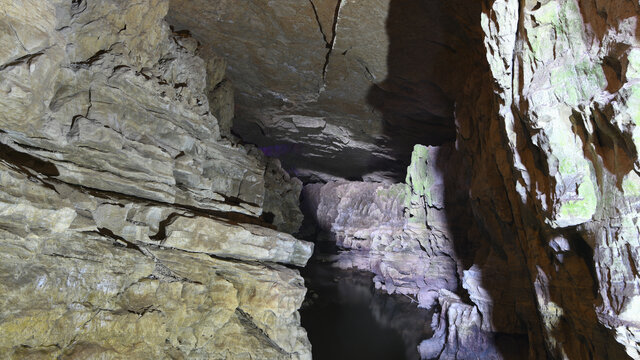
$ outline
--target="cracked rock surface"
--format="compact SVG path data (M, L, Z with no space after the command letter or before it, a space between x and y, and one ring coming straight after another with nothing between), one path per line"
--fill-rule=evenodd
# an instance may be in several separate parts
M197 41L180 32L173 33L163 19L170 5L165 0L120 1L65 1L57 0L17 2L2 0L0 6L0 206L0 353L7 358L92 358L181 359L185 358L272 359L310 359L310 346L297 312L307 291L297 270L278 264L305 266L314 246L277 229L293 232L301 222L297 205L301 184L284 173L279 163L255 154L257 150L233 144L229 131L233 108L224 74L224 62L211 56L206 61L194 54L199 51ZM277 222L269 223L259 216L273 207L282 209ZM282 214L294 214L283 221Z
M245 1L171 0L167 21L178 29L189 29L204 47L230 60L229 75L237 89L236 97L237 113L233 129L245 139L279 155L286 167L305 179L401 179L414 143L439 144L455 138L454 111L455 94L467 73L469 58L459 55L467 46L471 12L480 8L460 1L420 0L321 0Z

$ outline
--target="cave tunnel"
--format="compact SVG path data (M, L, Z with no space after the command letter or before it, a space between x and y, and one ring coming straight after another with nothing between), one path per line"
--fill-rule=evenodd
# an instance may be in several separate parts
M640 160L640 44L637 39L640 4L625 0L244 0L0 0L0 319L0 358L22 359L640 359Z

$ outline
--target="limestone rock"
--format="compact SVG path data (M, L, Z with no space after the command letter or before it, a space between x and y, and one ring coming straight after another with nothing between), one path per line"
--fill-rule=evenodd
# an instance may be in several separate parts
M227 224L223 222L200 217L190 218L179 216L166 227L166 239L159 241L162 246L180 249L192 252L201 252L218 256L248 260L269 261L291 264L304 267L313 250L313 244L297 240L290 235L252 224Z
M116 1L65 4L51 1L35 7L40 12L59 15L41 23L25 21L10 11L3 17L3 22L23 22L24 34L8 32L10 38L29 42L28 36L41 28L45 38L27 54L19 53L2 60L2 86L6 95L0 100L2 142L53 164L55 171L51 175L65 182L167 203L260 215L264 192L263 167L242 148L220 141L217 119L209 112L207 97L203 95L206 77L204 61L196 57L180 36L172 35L162 20L167 10L167 1L155 1L127 4ZM114 17L114 8L123 12L122 17Z
M472 17L478 17L479 4L461 1L329 0L298 1L292 0L239 2L233 1L171 0L167 21L177 29L189 29L204 47L230 60L229 77L237 88L236 101L238 113L233 129L245 139L262 147L299 146L298 150L285 152L282 157L285 167L322 176L326 182L334 175L343 179L356 178L384 171L386 179L399 179L407 164L414 143L440 144L455 139L454 106L455 92L467 74L469 57L458 55L466 50L469 39L465 32Z
M310 345L297 313L307 291L298 272L275 262L304 266L312 252L312 245L275 230L258 217L263 213L266 161L248 149L220 137L219 123L209 106L206 90L211 81L222 82L221 66L197 57L198 42L183 33L172 33L163 19L169 6L166 0L120 1L0 1L0 140L0 334L0 354L9 359L37 358L166 359L204 358L255 359L311 359ZM231 110L227 94L216 110L228 123ZM289 191L286 202L293 203L299 192L276 189L282 183L270 182L270 192Z
M289 175L281 166L279 160L272 158L266 158L267 163L265 173L265 188L264 213L273 216L272 223L281 231L293 234L297 232L302 223L303 215L300 209L299 199L302 189L302 182L298 179Z
M431 308L435 303L439 289L458 290L457 266L450 232L445 222L430 221L427 228L427 218L435 219L443 216L429 214L442 212L442 202L438 202L440 208L432 207L431 190L435 194L438 189L437 182L425 180L439 178L439 172L434 163L427 162L425 157L429 151L437 153L438 149L417 145L407 176L408 183L390 185L377 183L355 182L334 182L323 185L313 184L305 186L303 196L307 209L311 209L311 214L320 228L328 233L340 248L344 250L337 258L336 266L348 268L352 267L373 272L376 286L389 292L415 296L423 307Z

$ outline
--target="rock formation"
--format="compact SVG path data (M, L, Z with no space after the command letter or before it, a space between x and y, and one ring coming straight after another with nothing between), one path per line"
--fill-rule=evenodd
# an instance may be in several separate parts
M313 249L312 244L300 241L274 227L292 231L301 223L297 200L301 185L284 174L278 163L256 155L257 149L245 148L228 140L232 113L222 60L210 56L206 61L196 55L198 42L184 33L172 33L163 19L169 6L165 0L121 1L2 0L0 20L0 239L0 351L4 358L135 359L229 358L310 359L310 346L297 312L307 291L298 271L275 263L304 266ZM264 210L280 208L273 226L260 217Z
M522 334L529 340L529 358L640 358L638 300L637 160L637 34L638 4L627 0L603 1L584 0L396 1L368 1L252 2L245 10L223 0L195 25L192 9L208 8L204 3L173 0L172 23L192 28L199 39L217 39L208 45L246 67L236 67L233 76L240 89L238 104L244 116L237 129L267 146L284 144L285 164L304 176L311 170L319 178L386 179L399 168L384 162L385 155L398 164L410 157L403 144L438 144L454 138L443 135L455 128L455 143L434 162L443 178L444 218L450 229L446 250L453 258L459 279L456 296L443 290L438 296L444 309L456 309L457 297L474 305L482 316L481 329L486 332ZM393 249L376 253L375 231L392 234L394 229L404 228L398 196L383 205L372 200L376 191L392 192L393 186L337 184L310 190L343 199L335 205L322 195L316 203L328 209L354 209L353 227L337 214L318 219L335 225L337 241L347 248L362 248L368 257L349 256L353 264L375 270L380 284L395 283L403 274L390 275L370 264L397 253ZM415 243L406 245L413 257L425 252ZM271 105L271 111L251 112L260 101ZM381 221L376 231L366 217L369 213ZM400 291L416 291L415 287L400 282ZM324 60L315 50L327 44ZM454 317L448 317L449 325L465 324ZM254 123L265 133L250 131ZM285 146L287 142L300 143L302 147ZM360 157L355 149L364 149L367 154ZM418 18L424 8L431 15ZM247 31L260 34L256 37L245 36ZM453 354L456 349L445 349L443 354ZM406 211L420 211L411 204ZM221 41L234 38L252 41Z
M640 316L636 306L638 275L637 182L638 178L637 127L637 31L638 5L627 1L598 2L567 0L531 2L505 0L486 2L478 16L479 22L469 29L483 34L482 48L470 46L466 55L474 59L476 75L466 78L456 101L457 138L452 151L437 158L448 165L419 170L422 175L443 174L445 222L451 229L461 223L452 219L461 216L471 224L447 239L453 248L460 280L457 296L449 289L439 290L438 302L442 309L435 337L419 346L424 357L501 358L501 352L486 353L487 340L477 337L478 331L525 334L529 343L529 358L579 358L616 359L640 357ZM337 206L356 204L370 196L350 189ZM358 210L348 220L355 228L345 231L355 239L375 233L377 229L359 233ZM370 263L393 255L395 250L387 250L381 255L370 249L365 262L376 273L382 272ZM338 214L326 222L340 236L348 227ZM467 192L468 215L461 212L454 199ZM364 212L398 203L395 199L379 206L365 200ZM423 210L413 200L404 207L412 214ZM326 192L332 187L361 188L357 184L325 185ZM378 275L380 283L390 281ZM343 242L348 249L352 241ZM406 275L397 270L396 277ZM410 269L421 269L412 263ZM410 250L412 256L420 251Z
M339 267L356 268L373 272L376 288L384 288L387 292L415 296L423 307L432 307L440 289L458 290L457 270L455 256L443 208L441 179L434 175L436 169L428 159L435 160L438 149L417 145L407 176L407 183L390 185L377 183L340 181L326 184L311 184L304 187L303 196L307 205L313 212L309 216L314 218L319 227L330 235L340 248L347 250L338 256L337 263Z
M492 323L482 323L492 319L483 317L491 312L494 305L487 296L476 268L462 271L465 265L460 259L455 244L460 232L470 231L470 224L465 224L462 210L468 201L464 193L448 193L445 199L444 184L453 184L460 179L443 177L456 173L447 169L457 162L442 163L444 159L451 160L454 155L451 146L433 147L415 145L405 183L389 185L375 183L342 181L325 184L312 184L305 186L303 193L306 209L317 224L343 251L332 257L336 267L366 270L375 274L373 280L376 287L392 294L397 293L412 297L416 300L417 306L435 310L433 321L435 334L421 344L419 350L423 358L475 358L498 359L502 358L494 344ZM462 293L473 302L466 301L454 293ZM457 213L457 218L447 215Z
M640 45L637 40L640 5L630 0L317 0L302 1L108 0L0 0L0 296L0 351L9 357L250 358L309 358L311 349L296 313L306 292L300 275L285 265L304 266L313 246L291 236L302 222L297 199L302 185L295 176L312 183L303 188L306 209L342 249L336 264L371 271L378 289L415 297L421 306L434 308L433 335L418 346L422 358L510 358L503 341L514 338L531 359L639 359L640 351L639 203L640 199ZM281 156L283 166L264 154Z
M460 1L422 0L317 0L249 1L171 0L168 21L178 29L188 29L209 49L221 55L233 64L228 73L237 89L238 120L233 128L246 140L268 147L280 147L279 154L287 168L295 168L298 175L309 179L337 177L343 178L386 179L401 177L414 143L438 144L455 139L453 107L455 84L464 80L466 72L442 70L464 68L469 58L458 56L457 49L467 46L467 35L458 24L472 21L464 18L479 5L459 5ZM448 16L461 19L448 22Z
M505 251L502 257L512 264L520 263L530 287L530 296L538 313L536 317L524 301L516 299L515 314L527 324L532 357L577 358L639 358L639 314L636 310L638 274L636 270L638 232L635 184L638 176L636 142L638 106L633 95L637 88L637 33L638 5L628 1L603 2L565 0L541 2L495 1L485 7L481 19L490 77L473 79L480 86L492 86L491 110L485 105L487 123L481 125L461 118L474 135L460 134L461 151L471 155L471 194L479 223L484 224L486 234L497 247L505 249L511 243L515 251Z

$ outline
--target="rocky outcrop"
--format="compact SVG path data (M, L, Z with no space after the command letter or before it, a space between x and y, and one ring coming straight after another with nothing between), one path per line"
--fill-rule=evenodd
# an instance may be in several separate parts
M6 358L232 358L297 359L310 358L310 346L297 312L307 291L298 271L276 263L303 266L312 253L312 244L300 241L258 217L277 200L270 192L288 192L282 209L297 208L297 183L288 178L276 181L270 179L283 170L251 149L236 145L221 136L228 132L230 117L223 63L213 57L206 61L196 56L198 42L183 33L172 33L163 19L168 9L167 0L119 1L49 1L1 2L0 29L0 269L0 351ZM218 103L210 109L207 95ZM294 183L284 190L277 186ZM212 111L222 118L221 126Z
M355 268L373 272L375 287L391 294L397 293L413 297L417 306L435 310L432 324L435 335L419 345L415 342L414 348L424 358L473 358L502 359L492 335L497 329L484 314L491 314L494 304L479 284L482 280L473 269L462 271L465 267L455 243L462 233L473 232L471 224L463 222L471 215L463 211L468 200L464 193L454 190L465 188L460 186L446 193L443 185L457 183L462 179L451 176L457 163L451 159L456 156L451 146L431 147L415 145L405 183L389 185L363 182L340 182L306 185L303 191L304 207L310 209L317 224L342 251L331 259L336 267ZM464 299L454 293L463 294Z
M559 358L638 358L638 315L634 308L637 295L635 291L638 229L635 225L636 211L634 186L637 157L634 140L636 104L633 95L636 84L635 62L637 47L635 24L639 10L636 4L625 1L603 2L559 0L546 2L495 1L485 7L481 19L490 78L469 80L479 88L492 84L495 94L491 99L492 108L475 103L477 113L492 114L481 127L467 119L460 119L477 135L459 139L461 151L473 155L470 190L478 216L492 242L505 249L508 243L516 243L515 251L504 252L509 262L522 262L540 318L529 323L529 335L531 342L531 357L546 357L539 350L544 344L550 357ZM529 318L530 308L515 306L519 318ZM494 189L501 188L504 199L496 201Z

